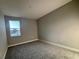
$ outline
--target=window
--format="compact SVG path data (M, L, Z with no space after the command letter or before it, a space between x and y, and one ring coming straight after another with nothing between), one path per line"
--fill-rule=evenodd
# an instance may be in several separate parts
M9 20L9 24L10 32L10 36L13 37L21 36L20 23L20 21L18 20Z

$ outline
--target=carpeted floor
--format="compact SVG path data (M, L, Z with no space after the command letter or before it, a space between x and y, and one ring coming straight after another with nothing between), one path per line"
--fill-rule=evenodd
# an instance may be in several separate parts
M9 48L6 56L6 59L79 59L79 54L78 54L74 52L69 51L65 49L61 48L51 45L38 41L30 43L17 46Z

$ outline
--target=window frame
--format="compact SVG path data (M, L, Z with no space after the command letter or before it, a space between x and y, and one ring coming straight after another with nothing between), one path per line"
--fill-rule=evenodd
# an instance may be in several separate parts
M20 37L22 36L22 21L20 19L9 19L8 22L8 26L9 32L9 36L13 38ZM19 21L20 23L20 31L21 35L19 36L11 36L10 31L10 27L9 22L10 20L13 21Z

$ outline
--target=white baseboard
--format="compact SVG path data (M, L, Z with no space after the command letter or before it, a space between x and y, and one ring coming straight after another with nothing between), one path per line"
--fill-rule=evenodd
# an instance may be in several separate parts
M79 53L79 49L74 48L67 46L59 44L52 42L45 40L40 40L40 41L53 45L63 48L64 48L71 51L78 53Z
M5 52L2 59L5 59L8 48L5 50Z
M38 40L39 39L35 39L31 40L19 43L7 46L10 47L23 44L33 42Z

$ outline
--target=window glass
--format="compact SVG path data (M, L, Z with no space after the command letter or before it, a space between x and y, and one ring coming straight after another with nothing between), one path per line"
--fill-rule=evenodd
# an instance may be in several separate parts
M21 33L20 30L21 32L20 27L20 21L18 20L9 20L9 22L10 34L11 37L21 36Z

